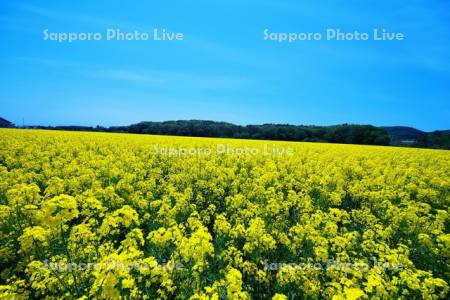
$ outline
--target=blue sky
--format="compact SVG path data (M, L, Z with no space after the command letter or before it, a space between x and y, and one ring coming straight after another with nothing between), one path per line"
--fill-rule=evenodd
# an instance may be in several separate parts
M17 123L48 125L124 125L144 120L205 119L234 122L240 124L279 123L326 125L344 123L413 126L423 130L450 129L450 4L447 0L401 1L384 0L370 1L229 0L169 1L77 1L0 1L0 32L1 36L0 59L0 116ZM272 32L323 32L328 28L339 28L345 32L372 32L374 28L405 33L404 41L301 41L290 43L263 40L263 31L268 28ZM152 32L155 28L184 33L184 41L80 41L60 43L43 39L43 29L53 32L104 32L108 28L117 28L124 32Z

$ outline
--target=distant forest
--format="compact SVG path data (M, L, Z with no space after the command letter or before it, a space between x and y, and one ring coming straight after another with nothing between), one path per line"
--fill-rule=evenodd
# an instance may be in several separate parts
M106 127L61 126L53 127L46 127L38 126L33 128L72 130L96 131L164 135L204 137L212 137L267 140L294 141L323 142L353 144L380 145L389 145L390 139L386 130L369 125L347 125L347 124L323 127L324 126L302 126L271 124L242 126L224 122L207 121L199 120L183 120L179 121L151 122L142 122L128 126Z
M346 124L330 126L300 126L284 124L270 124L241 126L230 123L200 120L180 120L178 121L152 122L142 122L126 126L115 126L111 127L61 126L50 127L44 126L31 126L27 128L34 128L60 130L91 131L144 134L202 137L212 137L267 140L291 141L322 142L352 144L409 146L416 147L450 149L450 131L437 131L428 133L409 127L377 127L370 125L352 125Z

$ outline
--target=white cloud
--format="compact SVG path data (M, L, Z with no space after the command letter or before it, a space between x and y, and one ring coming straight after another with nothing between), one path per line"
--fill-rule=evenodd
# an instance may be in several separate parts
M114 67L89 63L60 60L44 58L28 57L22 57L18 59L25 62L45 65L56 70L61 70L86 77L107 80L131 82L178 88L198 88L216 90L231 90L243 88L255 83L253 81L245 77L215 74L197 73L180 71L164 70L148 70L146 69Z

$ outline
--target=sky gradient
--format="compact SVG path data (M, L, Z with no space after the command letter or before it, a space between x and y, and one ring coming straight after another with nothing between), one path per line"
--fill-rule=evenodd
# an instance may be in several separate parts
M278 123L325 125L345 123L412 126L424 130L450 129L450 2L445 0L377 1L297 1L270 0L248 1L229 0L169 1L82 1L54 1L1 1L0 6L0 31L1 37L0 58L0 116L21 125L24 118L25 125L125 125L142 121L156 121L186 119L204 119L245 124ZM328 28L338 28L346 32L372 32L374 28L405 33L404 41L305 41L290 43L263 40L263 30L268 29L272 32L323 32ZM43 39L43 29L53 32L104 32L108 28L117 28L124 32L152 32L155 28L184 33L184 41L80 41L60 43Z

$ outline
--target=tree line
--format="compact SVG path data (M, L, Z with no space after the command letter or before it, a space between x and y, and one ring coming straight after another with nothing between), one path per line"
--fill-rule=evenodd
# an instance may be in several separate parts
M93 131L145 134L201 137L209 137L251 139L289 141L323 142L352 144L381 145L389 145L390 139L386 130L370 125L352 125L346 124L331 126L300 126L284 124L243 125L238 125L225 122L220 122L200 120L182 120L178 121L152 122L142 122L126 126L101 127L69 126L64 126L48 127L38 126L33 128L64 130Z

